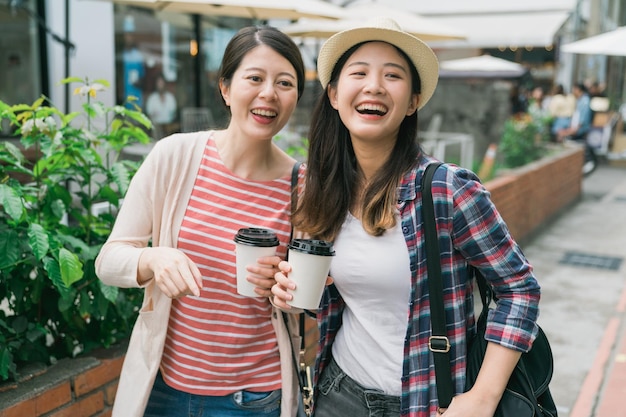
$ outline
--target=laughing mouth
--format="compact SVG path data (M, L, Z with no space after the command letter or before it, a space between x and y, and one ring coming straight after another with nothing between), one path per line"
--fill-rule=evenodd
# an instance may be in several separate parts
M251 113L258 116L269 118L274 118L278 115L275 111L260 109L252 109Z
M361 114L384 116L389 111L386 107L380 104L373 104L367 103L369 104L364 104L357 106L356 110Z

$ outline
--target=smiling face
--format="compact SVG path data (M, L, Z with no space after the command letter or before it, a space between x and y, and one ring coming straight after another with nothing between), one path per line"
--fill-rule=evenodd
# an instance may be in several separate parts
M295 69L289 61L271 48L265 45L260 45L249 51L242 60L239 66L228 83L220 80L220 90L226 104L231 110L231 119L229 129L234 129L249 138L270 139L282 129L289 119L297 103L298 97L298 81Z
M359 47L347 60L340 72L336 85L329 85L328 96L332 107L337 110L342 121L349 131L353 141L358 140L367 142L396 141L400 126L405 117L412 114L416 111L420 95L412 93L412 80L409 64L402 54L392 45L382 42L368 42Z

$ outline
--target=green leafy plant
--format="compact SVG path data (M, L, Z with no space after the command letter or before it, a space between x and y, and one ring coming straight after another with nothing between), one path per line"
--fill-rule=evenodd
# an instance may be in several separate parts
M515 168L532 162L542 157L544 153L544 141L536 123L529 117L516 117L506 121L504 128L504 132L499 145L498 151L502 155L505 166L509 168Z
M85 98L81 111L65 114L41 97L32 104L9 105L0 101L0 119L9 119L15 133L15 140L0 142L0 380L16 379L21 365L36 362L48 364L64 357L72 357L99 347L107 347L127 337L136 316L141 299L139 290L122 290L102 284L94 273L94 260L111 230L116 212L139 163L120 159L121 150L134 143L151 141L147 133L151 126L149 119L129 100L130 106L107 106L96 100L96 95L110 86L105 80L92 81L69 77L61 83L81 83L73 92ZM29 159L24 155L28 152L35 156Z

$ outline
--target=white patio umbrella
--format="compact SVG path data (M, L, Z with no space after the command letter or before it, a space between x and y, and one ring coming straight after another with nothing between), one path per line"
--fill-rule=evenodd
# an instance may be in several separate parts
M623 26L614 30L573 42L562 46L561 50L568 53L587 54L622 56L626 56L626 26Z
M436 22L432 20L408 11L395 8L390 5L383 6L377 3L359 3L345 7L345 18L337 20L328 20L301 18L298 22L281 28L283 32L295 37L328 38L336 33L356 26L364 20L374 17L387 17L396 21L402 29L426 42L436 40L464 39L465 35L456 29Z
M484 55L474 57L451 60L441 61L439 75L444 78L461 77L488 78L516 78L526 74L528 70L520 64L488 55Z
M260 20L277 19L288 19L293 20L303 17L337 19L343 17L344 13L342 8L320 0L294 0L290 1L282 0L167 0L100 0L119 4L135 6L153 9L157 11L166 11L206 15L226 16L248 18Z

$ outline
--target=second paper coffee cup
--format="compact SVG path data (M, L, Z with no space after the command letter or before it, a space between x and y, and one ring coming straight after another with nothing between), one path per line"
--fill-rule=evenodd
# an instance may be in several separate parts
M294 307L313 310L318 308L330 268L332 258L335 254L332 243L327 241L306 239L293 239L289 246L289 263L292 267L288 277L296 283L296 290L288 290L294 298L286 303Z
M276 255L276 249L279 244L279 241L275 233L268 229L251 227L249 228L243 228L238 231L234 238L236 246L237 292L241 295L252 297L260 297L253 290L257 287L246 279L248 273L247 266L257 264L257 259L261 257L272 256Z

